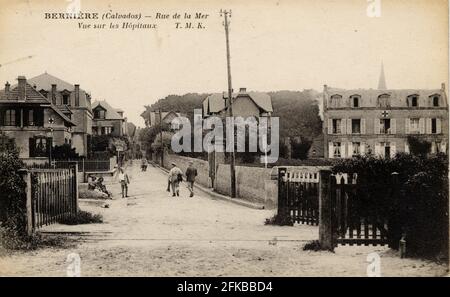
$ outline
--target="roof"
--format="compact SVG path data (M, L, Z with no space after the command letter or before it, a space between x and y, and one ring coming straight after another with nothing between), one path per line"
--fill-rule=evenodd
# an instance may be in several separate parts
M385 90L371 89L346 89L332 88L328 88L327 93L331 96L337 94L343 97L349 97L353 95L359 95L370 100L376 100L380 95L387 94L394 98L405 98L411 95L416 94L422 97L427 97L431 96L435 94L441 94L442 89L389 89Z
M36 85L37 90L41 90L42 89L47 90L51 90L52 86L52 84L56 84L57 90L57 91L61 91L65 89L70 90L74 90L75 86L54 76L49 74L45 72L45 73L29 79L27 80L29 84L33 86Z
M232 98L243 97L250 97L255 104L265 112L273 112L272 102L271 98L267 93L259 92L247 92L243 93L234 93ZM217 113L225 109L225 105L224 95L221 93L215 93L208 96L203 102L204 113ZM225 98L227 98L226 94Z
M44 73L32 78L26 80L32 86L36 86L36 90L41 91L39 90L44 90L50 92L52 88L52 84L56 84L56 90L60 92L64 90L71 91L71 92L75 89L75 85L74 85L54 76L49 74L46 72ZM80 101L80 106L87 107L89 111L91 111L90 106L90 95L84 90L80 88L79 91L79 96L84 99Z
M66 122L70 125L77 126L65 115L64 115L62 111L55 106L51 104L51 102L30 85L27 81L25 85L26 91L26 96L25 103L30 103L39 104L43 106L48 107L52 109ZM0 91L0 103L24 103L24 101L18 101L18 90L17 85L10 89L8 97L6 95L4 89Z
M326 96L330 98L334 95L338 95L342 96L343 100L349 100L350 96L354 95L358 95L362 98L360 103L361 107L376 106L378 98L381 95L387 94L390 98L390 103L392 107L406 107L407 105L406 98L411 95L418 95L419 99L419 106L427 106L429 97L436 94L440 95L443 98L442 101L443 106L447 106L445 90L441 89L388 89L384 90L372 89L345 89L326 87L324 91Z
M103 100L104 101L95 101L92 105L92 110L99 106L104 108L106 110L105 119L106 120L123 120L123 117L118 114L115 108L113 108L110 104Z

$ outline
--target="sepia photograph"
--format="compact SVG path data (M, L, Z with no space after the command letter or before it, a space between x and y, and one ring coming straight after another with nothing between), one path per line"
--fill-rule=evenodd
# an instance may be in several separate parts
M270 278L317 277L440 277L449 276L449 105L449 2L445 0L213 0L129 0L0 0L0 277L175 277L168 289L175 293L206 295L229 293L275 294L281 287Z

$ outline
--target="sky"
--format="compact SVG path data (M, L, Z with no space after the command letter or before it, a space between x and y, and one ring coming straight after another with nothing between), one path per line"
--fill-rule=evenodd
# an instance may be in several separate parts
M341 88L376 88L382 61L384 65L387 87L392 89L415 88L437 89L443 81L448 88L448 2L439 0L366 0L226 1L155 1L71 0L80 2L82 12L138 14L151 17L127 22L157 23L158 29L123 30L103 29L78 29L79 20L49 20L44 18L45 12L65 12L70 0L22 0L16 1L0 0L0 83L15 83L19 74L30 78L46 72L91 92L93 100L106 100L114 107L123 109L128 120L142 127L144 122L140 115L145 105L149 105L170 94L221 92L227 90L226 52L223 19L219 13L220 9L231 9L230 32L231 66L233 89L244 87L248 90L263 91L315 89L322 92L324 84ZM200 12L209 16L201 21L205 29L176 29L174 19L155 19L157 12L168 15ZM370 17L366 10L376 2L380 4L379 17ZM91 25L98 23L109 24L111 20L80 20ZM31 59L15 60L32 55Z

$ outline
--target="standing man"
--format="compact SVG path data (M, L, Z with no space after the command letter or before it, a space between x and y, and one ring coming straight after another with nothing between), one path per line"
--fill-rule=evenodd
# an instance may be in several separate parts
M183 174L180 168L177 167L175 163L171 163L172 167L170 171L169 170L169 175L168 177L170 185L171 183L172 189L172 197L179 196L179 184L182 180L182 176Z
M197 176L197 169L193 167L193 161L189 161L189 164L185 174L186 175L187 185L190 192L190 197L193 197L194 195L194 188L193 188L196 176Z

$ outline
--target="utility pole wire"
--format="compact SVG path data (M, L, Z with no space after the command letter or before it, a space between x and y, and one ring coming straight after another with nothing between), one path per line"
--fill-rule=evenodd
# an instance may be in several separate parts
M2 67L6 65L12 64L20 61L30 59L34 57L35 56L31 55L29 56L28 56L20 58L10 61L6 62L2 64L0 64L0 67Z

